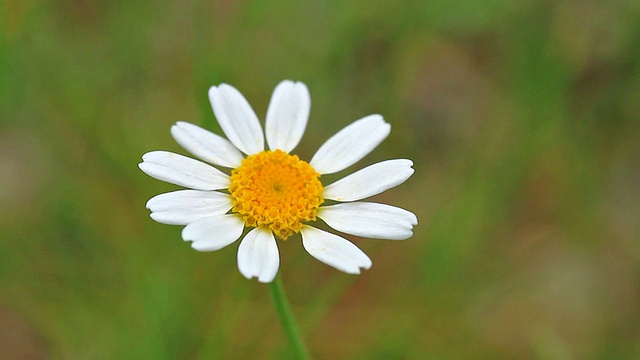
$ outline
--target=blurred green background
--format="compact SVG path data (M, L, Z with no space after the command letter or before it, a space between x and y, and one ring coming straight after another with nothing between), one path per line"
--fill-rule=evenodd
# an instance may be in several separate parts
M177 120L191 121L221 134L206 97L209 86L226 81L242 91L263 120L273 87L284 78L306 82L312 95L312 111L307 132L296 152L307 160L326 138L351 122L370 113L381 113L392 126L392 134L376 151L341 175L384 158L414 159L416 174L405 184L373 199L415 211L420 221L413 238L402 242L352 239L375 263L359 277L342 274L308 256L297 237L281 243L281 275L311 352L319 359L458 359L462 358L601 359L640 358L640 4L634 0L484 1L462 0L327 2L301 1L158 1L3 0L0 5L0 287L0 357L39 359L286 359L292 357L265 285L242 278L236 266L237 243L215 253L198 253L180 240L180 228L152 222L144 205L151 196L177 188L147 177L136 166L144 152L161 149L185 153L172 139L168 129Z

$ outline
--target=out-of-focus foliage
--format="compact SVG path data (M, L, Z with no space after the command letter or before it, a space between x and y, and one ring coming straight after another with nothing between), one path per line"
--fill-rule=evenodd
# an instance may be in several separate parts
M236 244L214 253L198 253L180 240L180 228L158 224L149 219L144 204L153 195L176 188L147 177L136 166L144 152L159 149L183 152L168 134L171 124L178 120L193 121L221 134L206 97L208 87L225 81L242 90L262 119L273 87L282 79L304 80L312 94L311 120L298 152L306 160L325 139L350 122L371 113L382 113L392 126L391 136L372 154L350 170L390 157L408 157L415 161L416 174L404 185L374 198L415 211L421 221L412 240L401 242L353 239L375 261L372 269L357 277L342 274L310 258L296 237L279 244L282 255L280 272L312 353L319 358L511 358L640 358L640 5L634 0L484 1L462 0L329 2L303 1L76 1L4 0L0 5L0 345L2 356L71 359L169 359L292 358L264 285L244 279L235 268Z

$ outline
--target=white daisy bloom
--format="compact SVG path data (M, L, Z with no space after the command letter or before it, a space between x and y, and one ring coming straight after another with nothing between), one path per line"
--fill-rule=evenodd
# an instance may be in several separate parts
M285 240L295 233L301 233L303 246L309 254L324 263L350 274L359 274L362 268L369 269L372 263L369 257L353 243L340 236L313 227L309 223L321 218L329 227L346 234L377 239L403 240L410 237L418 219L413 213L390 205L360 201L403 183L413 174L412 161L407 159L388 160L371 165L326 186L320 180L321 175L339 172L359 161L385 139L390 132L390 125L379 115L369 115L349 125L327 140L308 163L289 153L298 145L306 127L310 110L310 95L304 83L285 80L276 86L267 111L264 134L257 116L243 95L231 85L223 84L209 88L209 96L214 113L227 139L187 122L177 122L171 129L171 134L180 145L204 162L170 152L154 151L144 154L140 169L153 178L188 188L158 195L146 202L153 220L164 224L183 225L182 238L199 251L214 251L229 245L242 237L245 228L249 229L239 246L237 256L239 270L248 279L255 277L261 282L272 282L279 268L279 253L276 239ZM211 165L232 169L230 176Z

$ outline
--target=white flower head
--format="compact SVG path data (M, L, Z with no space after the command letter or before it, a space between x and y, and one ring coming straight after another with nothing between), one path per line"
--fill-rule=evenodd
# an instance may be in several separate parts
M379 115L370 115L352 123L327 140L308 163L289 153L298 145L305 130L310 110L310 95L304 83L284 80L275 89L267 111L264 134L257 116L243 95L231 85L223 84L209 88L209 96L214 113L227 139L187 122L178 122L171 129L171 134L182 147L205 162L166 151L153 151L143 155L139 168L153 178L188 188L155 196L146 205L155 221L166 224L183 225L182 238L198 251L214 251L229 245L242 237L245 228L249 229L239 246L237 256L239 270L248 279L255 277L261 282L271 282L276 276L279 266L279 253L276 239L285 240L295 233L301 233L303 246L309 254L324 263L350 274L359 274L361 268L368 269L373 264L368 256L353 243L339 236L309 225L319 217L330 227L344 233L368 238L402 240L410 237L418 219L413 213L390 205L360 201L403 183L413 174L412 161L405 159L388 160L371 165L324 187L319 176L341 171L357 162L369 153L389 135L391 126ZM232 169L229 176L212 165ZM265 150L264 135L269 150ZM325 205L327 199L334 204Z

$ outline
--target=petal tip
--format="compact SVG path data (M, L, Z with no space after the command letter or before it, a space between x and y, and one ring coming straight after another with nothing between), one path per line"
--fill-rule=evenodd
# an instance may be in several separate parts
M370 258L369 258L367 263L363 266L361 267L367 270L369 270L372 266L372 262Z
M198 127L198 126L189 122L179 120L181 121L177 121L171 126L170 131L172 135L177 130L185 130L186 128L193 127Z
M211 101L218 96L219 90L217 86L211 86L208 90L208 97L209 97Z
M186 242L194 241L193 237L190 235L192 235L190 229L189 231L189 226L186 226L181 232L181 238Z
M216 250L209 247L208 244L204 244L204 245L200 242L192 242L191 245L192 248L197 251L202 252L213 251Z
M271 283L275 278L275 274L272 276L258 277L258 281L261 283Z
M289 79L284 79L286 80L282 80L276 87L287 86L291 86L295 85L296 81L295 83L294 81Z
M304 82L298 81L294 81L293 84L294 86L299 88L299 89L307 92L308 94L308 88Z

